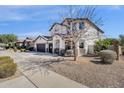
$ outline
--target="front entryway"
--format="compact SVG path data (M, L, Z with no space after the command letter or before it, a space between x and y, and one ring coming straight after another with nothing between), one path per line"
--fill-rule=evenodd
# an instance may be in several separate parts
M52 53L52 50L53 46L51 42L49 45L49 53Z

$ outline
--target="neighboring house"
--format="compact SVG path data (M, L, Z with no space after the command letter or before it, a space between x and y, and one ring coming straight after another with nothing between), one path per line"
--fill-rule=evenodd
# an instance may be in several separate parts
M74 48L70 45L73 44L70 40L71 39L68 34L68 28L69 28L73 30L79 31L82 30L82 31L86 29L87 27L87 29L84 35L82 35L80 39L78 41L76 45L76 50L77 50L76 52L78 56L86 55L89 54L93 54L94 52L94 42L100 39L104 39L104 35L103 37L104 32L99 28L92 22L88 19L84 18L80 18L74 19L70 18L66 18L62 23L57 23L53 24L51 28L50 29L52 37L53 51L53 53L56 53L60 54L62 50L66 50L65 51Z
M52 53L52 37L50 36L38 36L34 41L34 47L35 51L40 52L48 52Z
M21 47L23 45L23 41L25 40L17 40L16 43L17 46Z
M16 45L21 47L25 47L25 48L29 46L33 47L34 45L33 41L35 40L32 38L26 37L26 39L22 40L21 39L16 41Z
M23 46L26 47L30 47L28 46L33 47L34 45L34 39L29 37L25 37L27 38L23 41Z

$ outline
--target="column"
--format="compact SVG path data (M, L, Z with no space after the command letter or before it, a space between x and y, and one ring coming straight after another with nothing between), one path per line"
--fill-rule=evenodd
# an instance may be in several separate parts
M47 41L45 48L45 52L48 52L48 43Z
M52 43L53 43L52 52L54 55L55 43L55 42L54 37Z
M59 51L59 54L61 54L61 50L65 50L65 41L61 38L60 39Z
M80 41L76 42L76 55L79 56L80 56L80 50L79 46L79 42Z

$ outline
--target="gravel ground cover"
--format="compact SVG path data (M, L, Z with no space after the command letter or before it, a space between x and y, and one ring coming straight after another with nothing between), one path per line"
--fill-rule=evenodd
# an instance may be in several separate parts
M119 87L124 87L124 57L123 58L122 56L120 61L116 61L112 64L102 64L96 61L90 61L93 59L97 59L99 58L87 57L82 57L78 59L77 62L72 61L68 61L68 60L62 62L56 63L51 64L47 65L47 68L62 75L67 77L78 82L82 83L82 84L92 88L106 88L110 87L114 88Z

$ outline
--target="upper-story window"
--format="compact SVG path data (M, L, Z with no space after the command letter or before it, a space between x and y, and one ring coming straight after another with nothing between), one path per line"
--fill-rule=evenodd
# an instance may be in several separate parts
M100 36L100 34L98 30L97 32L97 36Z
M76 25L78 24L74 23L72 25L72 30L77 30L77 26Z
M85 28L83 27L85 27L83 22L80 22L79 25L79 29L81 30Z
M57 28L53 31L56 33L60 32L59 31L59 29Z
M68 22L67 23L70 27L70 22Z

